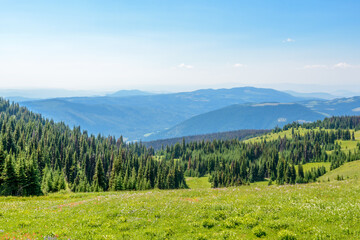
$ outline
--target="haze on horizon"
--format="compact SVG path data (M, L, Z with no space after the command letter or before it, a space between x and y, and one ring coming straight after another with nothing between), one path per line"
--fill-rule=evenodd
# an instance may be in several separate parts
M314 91L334 91L338 89L360 92L360 32L358 28L360 23L360 2L355 0L339 1L220 1L190 1L186 2L152 1L130 1L126 3L117 1L23 1L2 1L0 11L0 80L2 89L34 89L41 88L70 89L94 91L113 91L121 89L138 89L150 91L183 91L204 88L213 88L246 86L269 87L281 90L291 89L305 92Z

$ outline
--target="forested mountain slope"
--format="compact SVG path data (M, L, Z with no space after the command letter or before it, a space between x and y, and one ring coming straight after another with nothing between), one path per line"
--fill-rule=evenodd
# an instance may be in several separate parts
M186 143L193 142L197 142L219 140L227 140L236 139L241 140L264 134L270 132L270 130L252 130L247 129L245 130L241 130L222 132L213 133L200 135L195 135L187 136L176 138L172 138L156 140L147 142L142 142L145 146L154 148L154 150L158 150L165 146L170 145L174 145L177 143L182 143L184 140Z
M252 104L234 105L230 106L206 113L195 116L167 130L149 137L150 138L156 139L185 136L193 134L203 134L228 131L240 129L271 129L277 126L281 127L288 123L295 121L304 122L319 120L323 119L325 116L299 104L269 103L265 103L261 104Z
M158 157L169 159L180 159L185 171L184 176L200 177L209 174L212 187L236 186L267 179L278 184L288 184L312 182L322 175L326 173L326 167L315 168L308 171L303 171L302 164L313 162L329 162L331 171L345 163L360 159L360 141L354 137L359 135L360 125L360 117L333 117L312 123L294 123L284 126L282 131L278 128L274 129L274 134L278 134L277 138L266 138L256 137L257 141L244 141L234 140L206 142L197 142L178 144L157 152ZM341 143L354 142L356 146L352 149L342 148ZM289 132L289 135L279 133L283 131Z
M74 191L136 190L157 188L164 189L187 188L184 176L203 176L208 173L213 187L236 186L268 178L279 184L309 183L326 172L324 167L305 172L300 170L295 171L295 165L321 161L331 162L331 169L335 169L343 164L360 158L359 143L351 150L344 152L337 141L356 141L354 131L360 129L360 117L334 117L312 123L299 124L295 123L284 126L284 130L292 129L292 137L283 136L272 140L253 141L243 142L236 139L230 140L220 140L182 143L169 146L155 153L153 149L137 143L125 144L122 138L107 137L90 135L78 127L71 129L63 123L54 123L16 104L12 104L0 99L0 195L37 195L67 189ZM298 131L300 127L310 129L306 132Z
M64 121L71 126L81 126L89 131L89 133L120 136L121 135L130 140L144 140L147 135L161 131L171 127L196 115L204 113L234 104L239 104L251 102L291 102L303 100L286 93L270 89L247 87L242 88L222 89L215 90L211 89L207 89L190 92L186 92L169 94L145 95L131 96L126 97L123 93L119 93L121 97L112 96L102 97L91 97L63 98L24 102L20 103L31 110L42 114L57 121Z
M345 98L341 98L325 101L312 101L304 102L304 105L315 111L325 114L327 116L339 116L344 115L353 116L360 115L360 96L356 96L358 97Z
M175 161L155 161L152 156L154 151L138 144L125 145L121 137L117 139L110 137L106 137L90 135L85 131L81 132L80 127L71 129L63 123L56 123L42 118L39 114L35 114L17 104L11 104L7 101L0 99L0 194L7 195L37 195L69 188L73 191L96 191L129 189L174 188L186 187L182 170Z

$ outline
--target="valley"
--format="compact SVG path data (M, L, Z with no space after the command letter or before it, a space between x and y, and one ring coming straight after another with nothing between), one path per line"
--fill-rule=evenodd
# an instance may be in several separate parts
M270 1L266 0L188 1L141 0L133 1L68 1L1 1L0 8L0 240L266 240L360 240L360 0L332 1Z
M150 141L203 134L207 134L245 129L271 129L277 126L281 127L294 121L307 122L324 119L325 117L357 114L357 109L360 105L360 99L356 97L348 98L340 98L329 100L293 96L288 93L271 89L246 87L227 89L203 89L191 92L185 92L166 94L153 94L137 90L116 92L105 96L59 98L49 99L43 99L32 101L23 101L19 104L41 114L45 117L64 122L70 126L79 126L93 134L111 135L117 137L121 135L128 141Z

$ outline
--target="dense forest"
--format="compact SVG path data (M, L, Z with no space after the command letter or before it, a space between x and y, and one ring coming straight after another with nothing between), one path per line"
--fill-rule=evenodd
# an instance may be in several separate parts
M166 146L157 151L140 143L125 143L122 138L89 135L86 131L81 131L79 127L70 128L62 122L56 123L13 103L0 99L0 195L40 195L67 189L75 192L131 190L187 188L185 176L199 177L208 175L213 187L237 186L267 179L278 184L310 183L327 171L322 167L304 172L302 165L311 162L331 162L331 170L347 162L360 159L360 151L343 152L335 140L354 140L354 133L348 129L359 129L360 117L335 117L312 123L299 124L295 123L284 126L283 130L292 129L292 134L271 141L245 142L238 139L188 142L183 139L181 143ZM300 134L296 131L299 127L310 129L304 134ZM273 132L282 131L278 127Z
M292 129L291 136L286 136L270 141L263 140L260 142L247 142L236 140L237 139L224 141L220 140L185 143L168 146L157 153L167 159L180 159L185 176L199 177L209 175L213 187L219 187L236 186L256 181L260 181L266 178L270 179L270 183L275 182L278 184L289 184L313 182L318 177L326 173L325 167L322 167L304 172L302 165L311 162L331 162L331 169L335 169L344 163L360 159L360 145L358 150L354 152L347 152L341 151L341 147L336 143L336 140L354 140L354 134L348 129L358 129L360 125L360 117L334 117L313 123L308 123L302 124L295 123L284 126L283 130ZM300 127L310 129L306 133L300 134L294 130ZM278 132L282 129L276 128L272 132Z
M163 147L169 145L174 145L177 143L182 143L183 139L186 143L193 142L211 141L216 140L230 140L234 139L243 140L261 135L270 132L270 130L242 129L244 130L231 131L215 133L205 134L200 135L186 136L178 138L173 138L156 140L152 141L144 142L142 143L147 147L151 147L155 149L153 150L159 150Z
M108 137L90 135L85 131L81 132L80 127L70 128L63 123L55 123L16 104L0 99L0 191L1 195L39 195L66 189L77 191L131 190L158 188L162 189L185 188L186 184L183 175L184 171L176 160L163 160L157 161L153 159L154 150L137 143L131 144L125 144L122 138Z

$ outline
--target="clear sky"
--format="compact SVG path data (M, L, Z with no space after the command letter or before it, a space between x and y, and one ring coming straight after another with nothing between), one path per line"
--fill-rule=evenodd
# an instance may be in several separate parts
M245 86L271 87L304 91L336 90L338 88L360 92L360 0L277 0L225 1L201 0L101 1L74 1L60 0L56 1L0 0L0 88L55 88L97 90L139 89L157 91L190 90L200 88L211 88Z

